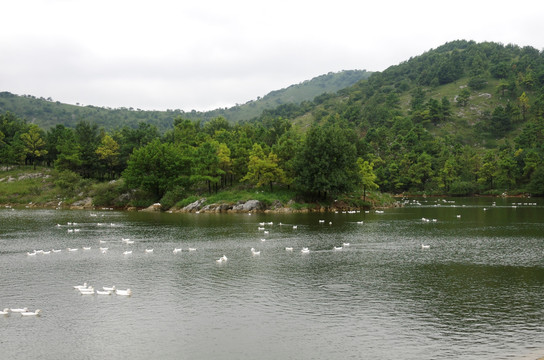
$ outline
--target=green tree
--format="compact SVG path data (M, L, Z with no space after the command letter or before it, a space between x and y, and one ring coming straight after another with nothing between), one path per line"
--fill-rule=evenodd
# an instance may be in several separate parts
M478 183L479 183L485 186L489 189L492 189L494 186L494 180L496 176L498 171L497 162L494 152L490 150L486 152L486 153L483 159L482 165L478 174Z
M530 107L529 99L525 92L524 91L518 99L522 116L523 117L523 121L526 121L526 117L529 109Z
M227 182L228 176L232 174L231 168L232 164L231 156L231 152L228 146L224 143L219 143L218 154L219 166L222 171L221 180L222 186L226 186ZM231 186L232 184L232 176L231 178Z
M75 131L75 135L78 146L79 156L81 163L78 173L85 178L96 176L99 172L100 165L96 151L97 148L100 143L100 136L97 124L92 124L86 121L82 121L77 124Z
M190 183L189 178L191 174L191 158L185 154L173 144L169 143L162 144L157 138L150 143L143 147L135 150L128 161L128 165L123 174L127 187L140 188L153 194L157 200L161 199L167 191L171 190L177 186L189 186Z
M324 197L329 193L336 193L345 192L353 190L356 185L358 180L357 173L357 161L356 148L353 139L354 134L349 130L342 128L337 125L328 125L322 127L314 126L309 129L303 144L301 150L297 155L296 164L297 181L303 190L315 193Z
M195 150L194 157L194 167L191 179L195 182L206 181L208 188L208 192L212 193L212 185L217 192L217 185L220 181L222 175L224 175L224 171L220 167L220 161L218 156L219 148L219 144L217 141L209 140L203 143Z
M99 158L103 163L112 178L115 177L116 167L119 161L118 157L120 153L119 150L119 145L109 134L105 134L101 141L101 144L97 147L96 152Z
M451 108L451 104L449 100L444 96L441 100L441 106L442 120L445 121L450 117L452 113Z
M80 168L82 164L82 161L80 157L79 145L76 141L75 134L71 129L66 129L62 134L58 136L56 149L58 154L54 163L55 168L60 171L68 171L76 173Z
M470 92L467 88L463 88L459 94L457 98L457 102L459 106L464 107L466 107L470 98Z
M248 166L248 172L242 181L248 181L258 187L265 185L270 185L270 191L273 191L273 182L285 182L285 175L283 169L280 168L278 164L278 156L271 151L268 155L265 155L261 146L257 143L253 145L250 155Z
M376 189L380 186L375 182L377 177L373 170L374 163L365 160L361 158L358 158L357 161L359 179L360 183L363 188L363 200L366 201L366 193L367 189L372 190Z
M288 187L294 182L296 176L295 169L295 159L296 155L300 150L302 141L300 134L291 129L282 134L282 135L272 149L275 154L277 154L280 168L284 169L285 177L285 182Z
M27 157L33 165L34 169L36 168L36 161L41 158L47 154L47 150L45 148L46 144L42 137L42 132L39 127L35 124L31 124L28 130L28 132L21 134L21 139L24 144L24 150Z

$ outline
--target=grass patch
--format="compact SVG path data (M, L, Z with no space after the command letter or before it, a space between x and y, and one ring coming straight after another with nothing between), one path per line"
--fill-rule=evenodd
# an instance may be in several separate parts
M218 193L206 196L206 204L215 204L220 203L233 204L239 201L257 200L269 206L273 204L274 202L279 201L284 205L296 196L296 191L285 189L279 189L272 192L261 190L227 190L218 192Z

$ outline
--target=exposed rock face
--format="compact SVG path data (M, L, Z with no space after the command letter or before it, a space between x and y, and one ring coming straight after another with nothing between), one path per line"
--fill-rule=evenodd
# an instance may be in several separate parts
M160 203L156 203L146 208L139 211L146 212L160 212L161 210L161 205Z
M206 200L206 198L202 198L188 205L181 209L181 212L195 212L200 210L203 204Z
M232 205L224 204L211 204L203 207L200 211L201 212L213 212L217 213L222 212L227 212L227 211L232 209Z
M87 198L74 202L70 207L70 209L90 209L94 208L92 199L91 197L87 197Z
M233 206L232 210L238 212L243 212L258 211L263 210L267 207L264 204L257 200L249 200L244 203L240 203L234 206Z

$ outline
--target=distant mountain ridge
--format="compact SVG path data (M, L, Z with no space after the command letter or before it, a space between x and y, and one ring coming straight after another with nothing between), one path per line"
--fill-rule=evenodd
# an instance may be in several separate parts
M140 121L154 125L162 132L170 129L176 116L188 119L206 121L221 116L232 122L247 120L259 117L264 110L272 109L280 105L291 103L298 104L304 101L309 101L324 93L334 93L369 77L372 73L365 70L346 70L338 72L331 72L283 89L272 91L263 97L232 107L203 112L193 110L189 112L181 110L153 111L147 111L131 108L107 108L90 105L84 106L65 104L50 98L37 97L30 95L16 95L9 92L0 92L0 113L11 112L44 129L50 128L60 124L74 128L79 121L86 120L108 129L120 128L124 126L136 127Z

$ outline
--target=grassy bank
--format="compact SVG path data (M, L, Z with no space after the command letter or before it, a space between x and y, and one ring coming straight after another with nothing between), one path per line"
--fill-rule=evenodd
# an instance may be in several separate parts
M152 205L156 200L152 196L139 190L127 188L122 179L113 181L99 182L95 180L84 179L72 172L59 172L53 169L45 167L38 167L35 171L32 167L19 166L15 167L0 167L0 204L16 206L57 207L101 207L126 208L131 207L142 208ZM364 201L361 193L354 193L326 199L313 198L309 195L301 195L292 189L277 187L272 191L250 188L244 186L210 194L205 192L197 194L189 194L173 191L168 193L160 200L164 210L171 208L180 209L189 204L203 198L207 199L203 205L218 204L234 204L251 200L258 200L270 208L287 207L297 210L322 210L381 207L394 205L395 200L391 195L377 192L368 193Z

